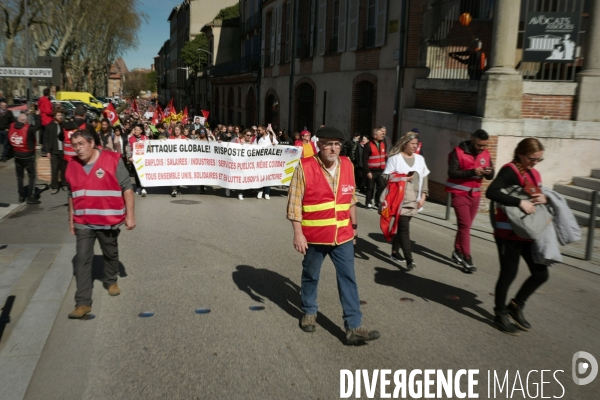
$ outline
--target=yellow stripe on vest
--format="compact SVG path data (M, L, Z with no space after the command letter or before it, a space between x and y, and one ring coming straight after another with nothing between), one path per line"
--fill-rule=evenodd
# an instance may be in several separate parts
M304 212L312 212L321 211L334 208L335 206L335 201L330 201L332 202L328 202L314 205L303 205L302 207Z
M350 209L351 205L352 204L339 204L335 205L335 210L338 211L346 211Z
M337 222L335 218L329 218L331 219L311 220L303 220L302 223L303 226L334 226L338 223Z

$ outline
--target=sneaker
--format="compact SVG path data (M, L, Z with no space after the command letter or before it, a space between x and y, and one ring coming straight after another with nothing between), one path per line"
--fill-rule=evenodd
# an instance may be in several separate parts
M464 256L462 254L459 250L455 249L452 254L451 257L457 265L462 265Z
M55 190L54 188L51 192L52 195L56 194L61 190L57 188Z
M471 273L476 272L477 268L473 265L472 257L469 255L465 255L463 259L463 264L462 262L463 268L463 270L468 273Z
M367 341L378 339L380 335L378 331L370 331L366 328L362 327L351 329L346 329L346 345L354 345L361 344Z
M38 199L31 197L29 197L26 202L26 204L30 205L39 204L42 202Z
M524 331L528 331L531 330L531 324L525 319L522 311L523 307L516 304L514 300L511 300L510 304L507 306L509 315L513 320L518 328Z
M68 318L73 319L79 319L90 313L92 309L91 306L87 306L81 305L80 306L76 306L75 310L68 314Z
M391 256L390 254L390 259L395 262L402 263L406 262L406 261L402 255L397 251L392 251Z
M266 194L264 196L265 201L266 200L270 200L270 195Z
M417 265L416 264L414 261L410 260L411 261L407 261L407 267L408 271L411 271L416 268Z
M243 194L238 194L238 200L243 201L244 199Z
M142 197L146 197L147 193L145 189L141 189L141 195Z
M230 197L230 189L226 189L225 192L226 197Z
M494 326L502 332L509 335L515 336L519 336L520 333L516 326L509 321L508 314L501 314L497 312L494 321Z
M173 190L171 194L171 197L176 197L177 195L177 191L175 190Z
M263 196L263 191L259 191L257 195L257 199L261 199Z
M302 317L301 322L301 329L306 332L314 332L316 329L316 321L317 315L306 314Z
M135 193L139 195L141 194L141 188L137 188Z
M373 205L374 204L370 203L365 207L370 210L373 209Z
M117 283L113 283L115 284L110 285L107 289L110 296L117 296L121 293Z
M22 203L25 202L26 199L24 198L26 197L20 196L18 200L18 203Z

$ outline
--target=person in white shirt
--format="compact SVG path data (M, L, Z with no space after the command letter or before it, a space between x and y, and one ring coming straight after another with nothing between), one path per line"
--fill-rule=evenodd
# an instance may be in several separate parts
M410 228L410 221L422 208L428 193L428 182L427 177L430 172L426 165L425 160L421 155L415 153L419 142L417 133L409 132L403 136L391 150L383 174L388 175L394 173L410 175L406 177L407 182L404 191L404 197L401 208L400 216L397 220L398 227L397 232L392 241L392 249L391 260L398 262L402 262L406 261L408 270L413 270L416 266L411 251ZM404 257L398 252L401 247Z
M277 138L275 133L271 127L270 123L266 129L263 125L259 125L257 129L258 131L258 138L257 142L256 142L258 146L274 146L278 144ZM262 188L258 193L257 198L259 199L263 198L264 193L264 200L270 200L270 191L271 187L267 186Z

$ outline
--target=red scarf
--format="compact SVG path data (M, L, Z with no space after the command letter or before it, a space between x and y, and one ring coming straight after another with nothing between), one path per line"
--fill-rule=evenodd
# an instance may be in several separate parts
M401 208L404 197L407 174L392 173L389 177L386 190L385 200L382 202L380 216L380 227L387 241L390 242L395 235L397 230L397 221L401 213Z

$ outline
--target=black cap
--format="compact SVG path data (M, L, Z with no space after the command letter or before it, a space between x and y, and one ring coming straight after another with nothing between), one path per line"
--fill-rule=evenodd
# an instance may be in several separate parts
M74 114L74 115L79 116L85 116L87 111L85 107L82 105L78 105L75 107Z
M332 126L324 126L317 131L315 135L320 139L340 139L343 141L345 141L349 139L347 135L336 128Z
M412 128L411 131L412 132L419 134L420 133L419 128L415 127L416 128Z

